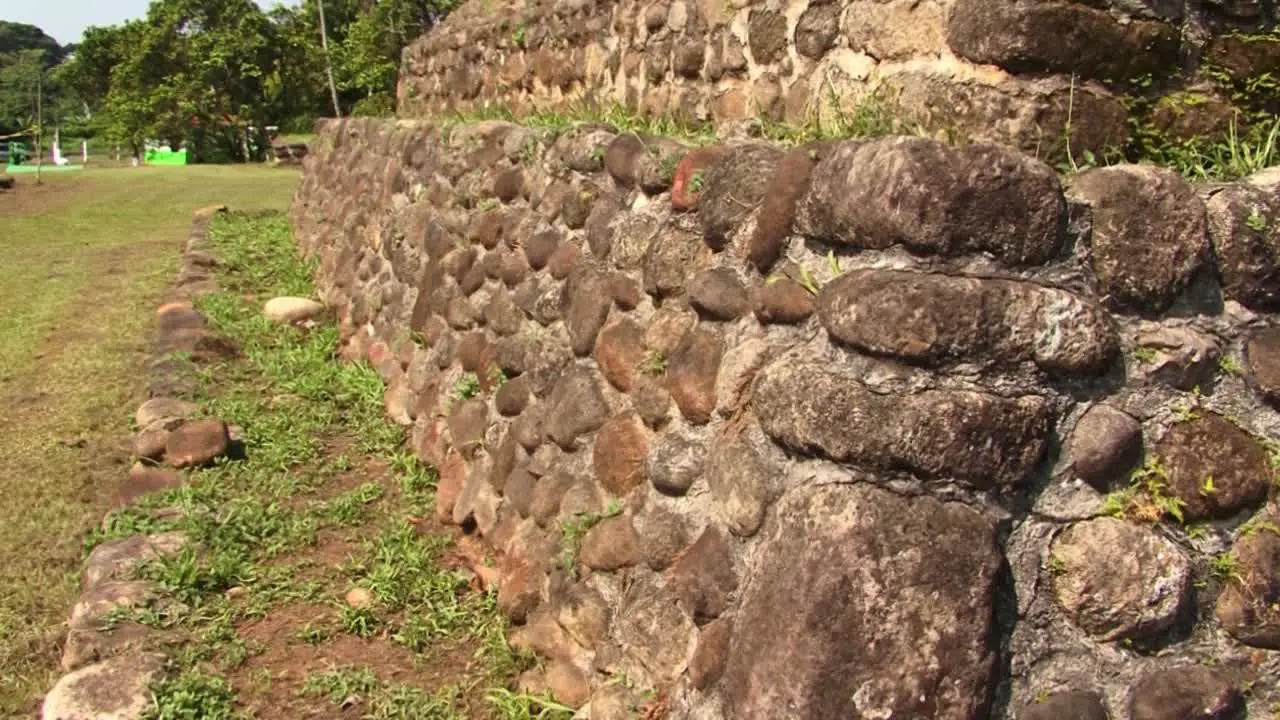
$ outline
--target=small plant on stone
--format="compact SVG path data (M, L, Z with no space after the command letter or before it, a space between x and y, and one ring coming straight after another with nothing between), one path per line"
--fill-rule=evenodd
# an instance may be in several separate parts
M1056 577L1065 574L1067 567L1066 563L1059 557L1055 555L1051 555L1046 562L1046 568L1051 575Z
M1238 558L1231 552L1225 552L1217 555L1210 561L1209 570L1211 577L1222 583L1234 582L1242 584L1243 580Z
M1219 368L1224 374L1233 375L1240 375L1244 372L1238 361L1232 356L1223 353L1219 360Z
M806 267L800 265L798 282L806 291L815 296L820 293L821 285Z
M679 155L675 153L667 153L659 157L659 164L660 176L665 183L671 183L674 179L675 171L679 164L681 159Z
M512 37L512 41L514 45L521 48L525 48L526 34L526 27L525 23L520 23L513 32Z
M1257 232L1264 232L1267 227L1267 219L1255 208L1251 208L1251 212L1246 218L1245 223L1249 228Z
M480 385L479 378L473 373L466 373L460 377L455 386L455 397L459 400L467 400L472 398L479 394L480 390Z
M490 197L482 200L477 206L479 210L486 211L498 207L499 203L497 198Z
M1143 364L1153 364L1156 360L1158 356L1158 352L1152 348L1144 346L1136 346L1132 352L1134 359Z
M506 373L498 366L495 364L490 366L488 373L488 377L490 382L490 386L495 389L502 387L509 379Z
M607 153L607 147L603 145L598 145L591 151L591 158L594 163L602 163Z
M1208 476L1202 483L1199 491L1201 496L1208 497L1215 495L1218 492L1212 476Z
M1180 399L1174 405L1172 409L1173 415L1176 421L1180 423L1190 422L1200 417L1200 410L1203 397L1198 385L1192 389L1189 401Z
M1153 457L1143 466L1132 473L1129 486L1108 494L1104 499L1101 511L1104 515L1127 518L1138 521L1155 523L1169 517L1180 523L1184 522L1185 501L1167 494L1168 472L1158 458Z
M1240 537L1248 537L1260 532L1269 532L1280 536L1280 524L1269 520L1264 519L1260 516L1256 516L1240 527L1239 533Z
M533 165L538 156L539 144L534 138L527 138L524 142L520 149L520 155L521 163L525 165Z
M694 172L690 179L689 188L691 193L699 193L703 190L705 179L703 170L699 170Z
M1186 529L1187 538L1192 541L1207 539L1212 535L1212 526L1206 523L1201 523L1189 526Z
M647 352L641 362L641 370L645 373L652 376L660 376L664 374L666 370L666 360L664 354L659 350L655 349Z
M832 275L837 276L841 274L842 270L839 258L835 255L833 250L829 250L827 256L828 268Z

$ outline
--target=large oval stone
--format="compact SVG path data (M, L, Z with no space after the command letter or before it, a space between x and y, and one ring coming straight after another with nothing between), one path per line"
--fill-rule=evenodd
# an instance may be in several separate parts
M980 488L1021 483L1044 454L1049 427L1048 406L1042 397L1028 396L1013 399L979 392L932 390L894 395L875 394L858 380L820 363L785 359L767 366L757 378L752 407L767 435L790 450L801 453L817 453L834 460L880 470L904 470L925 478L954 478Z
M1145 637L1168 628L1174 621L1187 593L1190 574L1189 560L1177 546L1147 528L1111 517L1103 517L1071 525L1055 539L1050 550L1050 567L1056 568L1053 584L1054 595L1073 622L1101 641Z
M824 286L819 297L819 318L835 338L864 352L891 356L932 367L954 362L987 362L1007 364L1030 360L1046 371L1073 373L1104 371L1118 351L1118 338L1110 316L1095 303L1068 292L1030 283L906 271L869 269L845 273Z

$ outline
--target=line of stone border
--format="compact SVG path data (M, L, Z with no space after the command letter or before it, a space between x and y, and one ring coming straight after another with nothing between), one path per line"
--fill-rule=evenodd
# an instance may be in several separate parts
M175 283L157 311L156 329L146 369L149 397L136 412L135 463L111 494L111 510L127 507L147 493L181 486L183 469L198 466L228 452L236 442L233 430L217 419L196 419L198 408L191 400L196 388L187 362L223 358L235 350L208 330L206 319L195 307L193 301L218 289L212 270L217 264L206 248L212 219L227 209L220 205L196 210L184 246ZM75 720L109 717L118 720L140 719L152 703L150 688L166 669L166 657L145 647L150 628L128 621L111 621L120 610L143 605L157 598L153 585L137 578L134 571L145 563L181 551L187 539L181 531L149 535L137 535L101 543L88 555L81 576L81 595L68 613L68 633L61 660L62 675L42 701L40 720ZM156 511L162 518L179 512L177 508Z

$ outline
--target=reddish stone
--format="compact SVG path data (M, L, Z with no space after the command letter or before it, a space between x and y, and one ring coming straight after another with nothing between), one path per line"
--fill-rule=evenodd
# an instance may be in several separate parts
M582 563L593 570L608 572L637 564L641 558L640 541L630 518L625 515L604 520L593 527L583 539L579 557Z
M454 505L461 494L467 475L467 469L465 461L456 450L450 449L443 462L439 466L439 479L436 491L436 516L439 521L446 523L452 523Z
M686 335L667 362L667 385L673 399L686 419L693 424L704 424L708 422L716 405L716 394L715 387L723 353L723 342L719 333L707 327L697 326Z
M180 487L182 483L182 475L171 469L137 462L130 469L127 476L119 482L111 494L110 503L113 508L123 507L132 504L139 498L147 494Z
M649 448L649 439L643 425L635 415L616 415L601 428L595 443L593 460L596 477L603 487L616 496L624 496L647 479L646 460Z
M594 356L599 366L601 373L614 387L623 392L629 392L633 386L636 372L644 354L643 331L635 321L627 317L621 317L606 325L599 333L595 347Z
M696 210L697 201L702 189L701 185L707 175L709 170L724 152L722 147L715 146L693 150L684 156L675 171L671 192L671 198L673 209L686 212Z
M547 267L552 277L558 280L565 279L577 264L581 255L581 251L576 244L566 242L561 244L552 255L548 261Z
M755 315L762 324L793 324L803 322L815 311L815 298L803 287L791 279L783 277L768 283L758 289L755 295Z
M171 432L166 441L165 453L167 462L173 467L178 469L208 464L227 453L229 439L226 425L220 420L209 418L187 423Z
M694 687L699 690L704 690L717 681L723 672L730 646L731 622L726 619L720 619L708 624L701 630L694 653L690 661L689 674Z

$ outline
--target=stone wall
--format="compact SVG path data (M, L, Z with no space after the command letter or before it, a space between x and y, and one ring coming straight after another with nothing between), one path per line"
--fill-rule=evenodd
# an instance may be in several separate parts
M496 102L519 108L552 108L580 100L625 104L652 114L729 121L758 116L800 124L859 103L870 91L924 127L982 141L1009 143L1042 157L1060 157L1068 122L1076 151L1125 145L1132 111L1144 133L1179 138L1222 133L1234 109L1280 111L1280 36L1270 31L1280 19L1280 8L1268 0L891 0L799 1L720 0L530 1L477 0L467 3L404 52L398 96L401 116L417 117Z
M1157 167L1113 166L1062 179L1044 163L992 144L954 148L919 137L814 144L788 151L758 142L693 150L587 125L556 134L498 122L440 128L408 121L347 120L323 124L291 212L302 249L319 260L318 287L341 321L344 358L374 363L386 381L386 411L411 429L414 450L440 470L436 518L479 535L494 552L494 566L480 569L516 626L512 637L546 662L523 679L602 719L626 717L650 688L672 718L1229 718L1247 705L1255 717L1271 717L1280 662L1280 524L1274 454L1280 431L1280 176L1270 172L1236 184L1196 187Z

